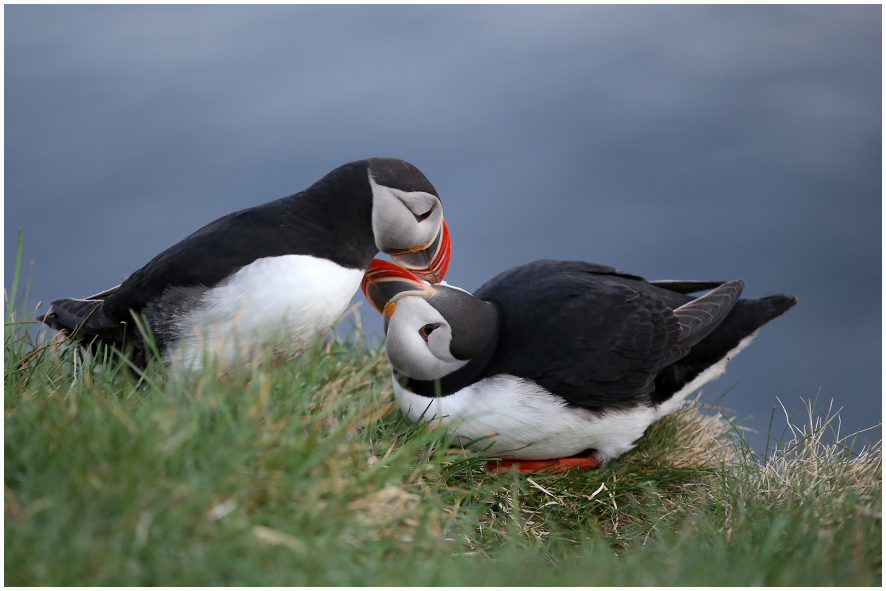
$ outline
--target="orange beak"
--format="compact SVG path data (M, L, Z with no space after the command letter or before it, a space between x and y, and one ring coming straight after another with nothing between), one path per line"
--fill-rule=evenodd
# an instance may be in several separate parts
M389 319L393 313L396 301L407 295L416 295L427 297L433 293L433 288L410 272L385 260L373 259L364 275L361 285L362 290L367 299L374 308Z
M428 245L422 245L410 252L390 255L397 265L432 284L442 281L448 268L451 254L451 244L449 232L444 219L441 223L441 228L434 240Z

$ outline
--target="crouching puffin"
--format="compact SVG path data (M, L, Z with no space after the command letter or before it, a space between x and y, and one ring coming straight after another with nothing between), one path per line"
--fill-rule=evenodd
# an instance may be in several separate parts
M384 316L387 354L393 369L395 395L401 409L411 420L432 419L448 426L460 444L488 456L519 460L551 460L585 456L596 466L629 450L650 424L676 408L688 394L722 374L729 359L748 344L761 326L794 306L798 300L789 294L739 300L744 282L651 281L593 263L541 260L505 271L483 285L474 295L444 283L432 286L386 261L374 260L369 267L361 287L368 299ZM713 290L697 299L686 294L707 289Z
M293 358L327 333L348 305L373 257L381 250L405 268L432 283L441 281L449 264L450 244L439 195L426 177L412 164L393 158L373 158L342 165L300 193L222 216L153 258L119 285L84 299L60 299L53 301L48 313L39 319L52 328L81 337L85 342L127 348L138 365L146 363L147 345L133 321L133 313L146 319L164 363L200 372L206 354L217 356L223 367L267 349Z

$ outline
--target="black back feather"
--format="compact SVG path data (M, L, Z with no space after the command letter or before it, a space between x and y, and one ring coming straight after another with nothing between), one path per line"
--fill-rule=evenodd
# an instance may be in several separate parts
M666 400L703 370L724 358L742 339L795 304L794 296L773 296L756 300L738 300L745 283L685 281L655 285L638 276L621 273L611 267L580 262L538 261L503 272L479 288L474 296L495 305L498 318L493 334L483 352L463 368L434 383L400 377L413 392L426 396L447 395L485 378L505 373L532 380L572 405L595 409L613 408ZM715 287L710 293L696 299L684 294L703 287Z
M620 273L611 267L579 262L538 261L504 272L477 290L476 296L494 303L502 314L498 350L484 372L484 377L505 373L530 379L574 405L596 408L633 404L637 396L648 395L654 388L654 376L669 359L682 334L680 320L672 309L693 300L687 296L651 286L639 276ZM666 297L655 297L661 291Z
M293 254L311 255L332 260L343 266L356 269L366 268L377 251L371 227L372 197L366 161L358 161L338 168L304 191L275 201L229 214L205 226L157 256L122 283L105 301L105 314L116 321L127 321L130 309L139 311L169 288L212 287L241 268L260 258Z

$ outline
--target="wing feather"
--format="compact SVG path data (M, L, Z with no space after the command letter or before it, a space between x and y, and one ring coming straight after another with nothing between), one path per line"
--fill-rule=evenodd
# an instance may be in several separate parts
M487 283L476 292L477 297L495 302L505 316L497 355L488 368L489 374L506 373L532 379L571 404L589 407L609 407L621 401L628 401L653 390L655 375L670 357L683 332L680 321L669 302L654 295L657 290L640 278L619 273L611 268L581 263L541 261L513 269ZM687 315L687 321L705 312L706 307ZM688 296L677 296L683 304L692 300Z

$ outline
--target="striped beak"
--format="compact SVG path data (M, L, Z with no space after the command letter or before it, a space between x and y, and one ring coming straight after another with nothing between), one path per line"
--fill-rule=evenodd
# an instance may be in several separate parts
M376 310L385 315L386 321L390 319L398 299L408 295L416 295L424 297L431 295L434 291L433 287L406 270L385 260L373 259L364 275L361 285L361 289L369 302Z
M391 255L395 263L404 269L432 284L442 281L448 268L451 254L451 245L449 233L444 218L441 222L440 230L430 244L423 244L410 251Z

